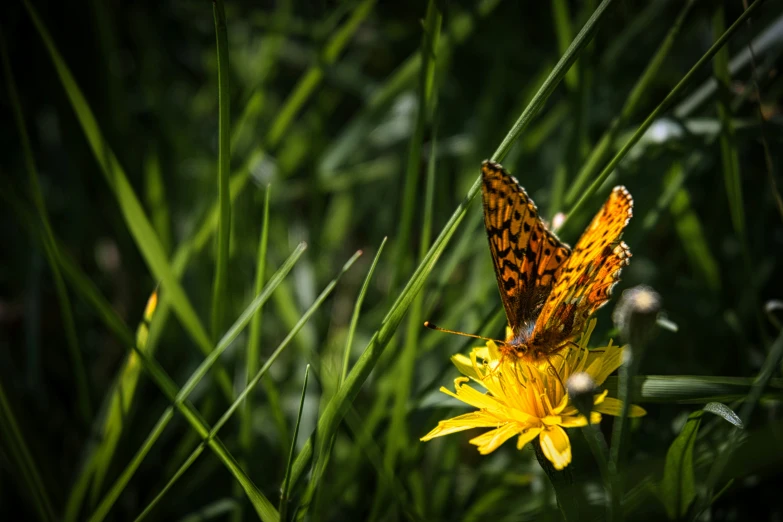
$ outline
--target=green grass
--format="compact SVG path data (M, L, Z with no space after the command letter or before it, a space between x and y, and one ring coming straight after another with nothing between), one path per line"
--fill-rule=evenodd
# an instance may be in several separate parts
M783 458L779 445L782 347L779 313L766 303L780 298L779 94L780 32L769 29L783 17L779 2L695 2L555 2L527 7L497 0L397 4L362 0L338 4L160 3L154 12L141 6L59 4L29 0L4 7L0 31L4 152L0 180L3 245L0 289L0 503L29 520L472 520L639 519L780 518L783 508L772 495ZM453 387L452 355L467 352L476 342L423 329L422 322L498 338L505 325L481 219L479 165L485 157L505 162L548 219L565 212L558 233L572 245L613 184L625 184L635 198L634 218L623 235L634 255L609 306L599 312L593 342L622 341L610 315L622 290L643 283L656 289L677 332L659 329L643 348L633 340L635 360L604 383L611 397L631 398L649 414L570 431L574 457L565 473L540 466L532 444L519 452L511 442L484 458L468 442L478 430L420 443L438 421L470 411L437 390ZM146 299L154 290L160 301L151 317L143 313Z

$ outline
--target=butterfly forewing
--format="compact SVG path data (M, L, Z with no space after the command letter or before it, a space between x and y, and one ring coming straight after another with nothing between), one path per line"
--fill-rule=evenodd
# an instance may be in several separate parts
M622 268L628 264L631 253L627 245L620 240L624 229L632 216L633 200L625 187L617 186L574 247L572 254L562 268L557 281L539 314L532 339L543 341L566 337L580 332L590 315L608 301L613 287L617 282Z
M569 247L563 243L548 229L541 219L536 206L516 180L497 163L486 161L482 165L482 189L485 225L500 292L510 327L516 335L522 329L532 326L558 278L570 253Z

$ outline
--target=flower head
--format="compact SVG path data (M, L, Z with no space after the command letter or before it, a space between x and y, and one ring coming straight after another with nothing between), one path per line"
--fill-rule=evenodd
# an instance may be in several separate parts
M503 357L495 343L490 340L485 346L474 348L468 357L460 354L451 358L463 376L455 379L455 393L442 386L441 391L475 407L476 411L439 422L438 426L420 440L425 441L441 436L473 428L493 428L469 441L483 454L489 454L509 439L517 436L517 448L521 449L539 436L542 452L557 470L561 470L571 462L571 444L565 429L588 425L588 420L571 401L564 385L572 374L585 372L598 387L622 362L623 348L610 344L603 348L588 350L587 345L595 323L594 319L588 326L577 347L567 348L543 363L531 364L512 357ZM594 395L590 423L600 423L601 414L619 415L621 408L620 400L607 397L608 390ZM646 414L642 408L634 405L630 409L629 416L640 416ZM470 385L471 381L487 391L483 393Z

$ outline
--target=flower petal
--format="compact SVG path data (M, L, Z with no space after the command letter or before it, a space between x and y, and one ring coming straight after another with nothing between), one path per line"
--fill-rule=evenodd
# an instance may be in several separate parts
M542 428L538 427L534 427L522 431L518 439L517 444L517 449L521 450L525 445L531 441L541 433Z
M594 410L609 415L618 416L621 414L622 402L618 398L606 397L602 403L595 405ZM646 415L646 410L636 405L630 405L628 416L631 417L638 417Z
M571 462L572 456L570 441L565 431L560 426L553 426L544 430L540 435L540 440L541 448L545 456L553 465L558 470L562 470Z
M423 441L427 441L434 438L474 428L489 427L497 427L499 423L498 419L483 412L470 412L444 421L440 421L436 427L426 435L419 440Z
M489 431L469 441L472 444L477 445L480 453L485 455L491 453L506 441L520 432L521 426L515 422L509 422L494 430Z
M594 397L594 405L601 404L606 398L608 394L608 390L604 390L603 392Z
M624 349L617 346L607 346L600 355L590 362L587 372L595 381L597 385L601 385L611 373L621 366L623 359L623 355Z
M470 358L462 354L457 354L451 357L452 362L462 374L473 379L480 380L480 376L477 374L472 362Z
M576 414L567 417L563 417L560 426L564 428L569 428L582 427L587 425L586 417L580 414ZM591 414L591 424L596 424L600 423L601 419L601 414L594 410Z
M563 417L559 425L565 428L569 428L582 427L587 425L587 421L586 417L580 414L572 415L571 416Z
M489 394L480 392L468 385L463 381L459 383L455 379L456 394L449 394L460 400L478 409L485 409L497 412L504 409L504 405L493 396Z

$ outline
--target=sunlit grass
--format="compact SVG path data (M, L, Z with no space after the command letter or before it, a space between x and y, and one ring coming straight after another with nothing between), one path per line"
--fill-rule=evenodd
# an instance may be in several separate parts
M10 248L4 249L2 368L0 372L0 444L5 482L0 501L40 520L191 519L274 520L465 520L555 517L622 520L673 518L694 520L717 504L747 517L755 507L731 494L743 477L756 476L749 490L762 496L777 475L783 454L770 440L781 420L769 403L783 397L781 332L764 317L764 301L779 297L772 285L780 276L775 236L781 230L774 183L777 150L758 140L777 140L779 77L773 74L780 44L781 5L672 3L651 8L604 1L576 5L561 1L527 11L497 0L395 7L371 0L307 9L286 0L271 8L224 1L190 6L163 3L159 16L118 6L90 8L103 60L71 47L71 28L41 2L26 0L10 10L23 29L3 27L3 100L13 117L2 120L8 143L0 191ZM474 432L424 444L417 440L439 420L465 413L436 392L456 376L449 360L471 343L422 329L423 320L496 338L505 327L477 202L480 161L503 158L549 220L565 211L564 240L574 239L614 183L624 183L635 196L635 218L623 237L634 253L620 289L644 282L654 287L677 330L631 344L637 357L605 382L610 396L645 405L648 416L569 431L572 460L565 471L542 470L532 452L501 448L486 458L464 451ZM94 257L98 241L109 242L118 254L113 268ZM593 340L617 338L607 312ZM161 299L152 318L142 316L146 298L157 288ZM22 49L38 52L35 71L23 70ZM112 107L97 92L106 77ZM30 42L15 39L16 31L29 31Z

